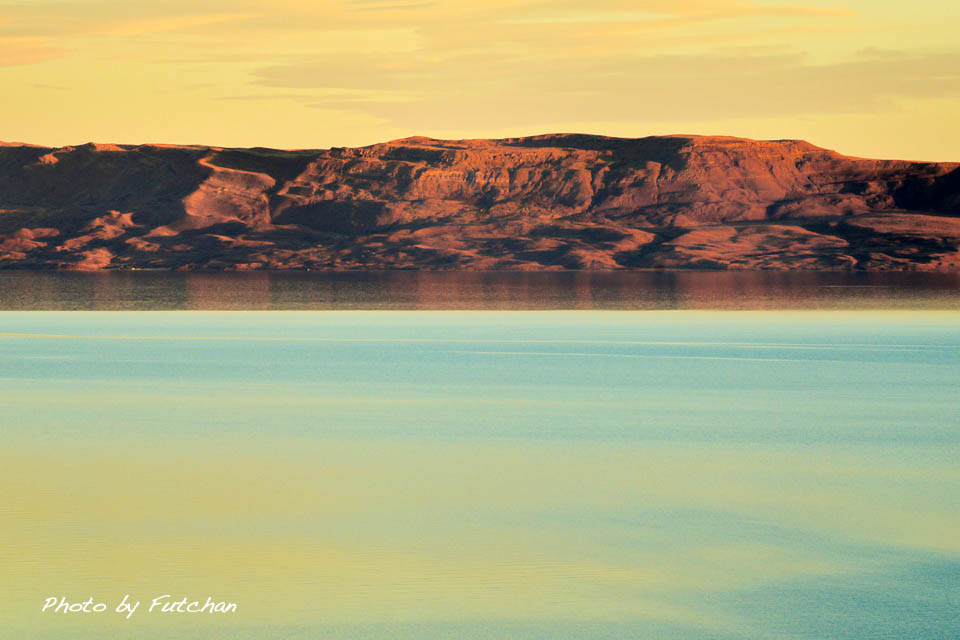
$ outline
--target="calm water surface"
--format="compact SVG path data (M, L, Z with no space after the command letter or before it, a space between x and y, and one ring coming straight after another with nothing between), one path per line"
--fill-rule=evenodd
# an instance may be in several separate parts
M395 309L426 310L446 309L529 310L539 309L628 310L687 309L960 309L960 273L693 272L689 271L615 272L290 272L215 273L135 272L78 273L0 271L0 310L262 310Z
M0 636L27 640L329 638L347 639L500 638L943 639L960 637L960 410L960 314L954 311L732 312L674 311L460 312L342 311L338 312L8 312L0 314L0 625ZM138 614L63 615L39 612L48 595L117 603L126 594L145 602L158 595L233 601L240 607L233 616Z

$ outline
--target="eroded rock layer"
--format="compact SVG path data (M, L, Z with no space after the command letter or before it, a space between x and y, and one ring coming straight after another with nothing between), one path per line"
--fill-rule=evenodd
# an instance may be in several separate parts
M57 149L0 143L0 267L42 269L534 269L638 269L642 268L960 270L960 164L873 160L846 157L801 141L761 141L716 137L677 136L624 139L582 135L546 135L516 139L447 141L411 138L360 148L301 151L153 145L127 146L91 144Z

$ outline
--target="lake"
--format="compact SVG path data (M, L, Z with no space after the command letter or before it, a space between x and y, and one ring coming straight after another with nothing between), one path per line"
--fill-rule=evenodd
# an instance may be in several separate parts
M455 274L217 275L216 274L3 274L0 317L0 576L0 616L5 634L19 639L196 638L205 640L518 638L840 639L960 637L960 410L960 316L954 276L806 274L610 274ZM150 599L160 595L236 602L234 614L146 613ZM40 612L50 596L109 603L104 614ZM336 311L35 311L27 309L231 309L246 301L255 309L344 308ZM111 610L125 595L145 603L129 620ZM548 310L578 300L584 310Z

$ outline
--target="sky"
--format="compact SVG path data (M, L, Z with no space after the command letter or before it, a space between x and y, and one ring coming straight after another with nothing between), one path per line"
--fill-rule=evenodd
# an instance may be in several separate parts
M763 139L799 138L852 156L960 161L960 4L953 0L547 0L150 0L0 0L0 140L59 146L86 142L139 143L150 142L291 148L358 146L414 135L458 139L577 132L629 137L668 134L729 135Z

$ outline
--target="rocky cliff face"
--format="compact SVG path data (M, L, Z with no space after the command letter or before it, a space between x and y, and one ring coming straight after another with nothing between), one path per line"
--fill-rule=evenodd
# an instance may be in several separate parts
M960 164L852 159L801 141L755 141L731 138L680 136L623 139L581 135L550 135L516 139L448 141L412 138L362 148L309 151L162 146L86 145L54 149L14 144L0 145L0 267L58 269L174 268L179 269L626 269L649 268L771 269L960 269Z

